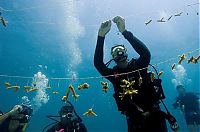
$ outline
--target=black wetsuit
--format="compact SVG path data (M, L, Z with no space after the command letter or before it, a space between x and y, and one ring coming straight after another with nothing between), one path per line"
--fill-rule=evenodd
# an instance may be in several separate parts
M104 37L98 36L98 37L94 58L94 64L96 68L100 73L101 75L105 76L114 74L115 76L105 77L113 84L115 93L113 95L116 101L118 108L119 111L126 115L128 124L128 131L130 132L134 131L135 132L143 132L147 131L156 132L165 132L167 131L165 121L165 119L158 114L160 109L158 102L158 100L154 99L154 96L151 90L152 85L148 82L150 82L150 78L146 68L149 64L151 55L147 47L130 32L125 30L122 34L129 42L135 50L140 56L138 59L132 59L128 64L127 68L123 69L118 68L120 67L115 66L111 69L106 66L103 61L103 57ZM125 96L121 101L121 98L119 98L120 92L122 92L122 88L119 86L123 84L121 80L125 79L131 81L135 80L134 88L138 90L138 94L133 95L132 100L129 96ZM116 75L117 74L130 72L141 68L145 68L139 72L136 72L124 75ZM143 82L141 86L138 86L138 82L140 75L143 79ZM147 118L143 118L145 117L141 114L147 111L151 113Z
M193 125L195 124L200 125L200 115L199 100L198 102L199 98L196 94L190 92L186 92L184 96L183 95L179 95L176 99L176 102L174 104L174 108L181 107L184 105L184 107L183 111L185 115L185 118L187 125Z
M11 118L10 117L6 119L5 119L1 125L0 126L0 132L8 132L8 128L10 123ZM17 132L21 132L21 131L23 127L24 126L20 126L14 131Z
M73 122L73 123L66 125L61 124L63 123L58 123L56 124L46 131L47 132L54 132L58 131L58 132L62 129L64 129L64 132L87 132L87 130L84 124L80 122Z

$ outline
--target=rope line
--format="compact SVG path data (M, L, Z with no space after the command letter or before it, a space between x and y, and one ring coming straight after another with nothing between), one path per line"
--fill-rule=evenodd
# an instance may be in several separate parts
M96 79L109 77L118 76L130 74L135 72L139 72L140 71L148 68L149 67L146 67L132 71L124 73L117 74L104 76L98 76L84 77L76 78L76 80L81 80ZM1 77L14 78L29 79L33 79L33 77L19 76L2 75L0 75L0 76ZM157 66L163 64L174 60L178 58L176 57L172 57L174 58L171 58L167 60L161 62L153 65L153 66ZM61 78L55 77L57 78L47 78L50 80L71 80L73 79L68 77L66 78ZM185 53L182 54L190 54L194 52L198 51L200 50L199 48L191 51L189 51Z
M10 9L6 9L2 7L0 7L0 12L2 11L7 12L11 12L22 11L34 9L39 8L45 7L43 6L32 6L34 7L29 7L21 9L15 10ZM39 21L35 21L37 22L31 22L29 23L39 24L54 25L66 24L64 23L66 22L61 23L51 22ZM130 17L135 16L149 14L156 13L160 11L153 11L155 12L141 13L137 13L129 15L125 15L124 18L126 19ZM180 10L184 8L184 11L186 7L191 7L197 5L199 5L199 1L198 3L194 3L183 6L185 7L180 7L182 8L178 10ZM99 27L99 24L85 24L87 25L83 25L86 27ZM14 21L17 22L23 23L25 21Z

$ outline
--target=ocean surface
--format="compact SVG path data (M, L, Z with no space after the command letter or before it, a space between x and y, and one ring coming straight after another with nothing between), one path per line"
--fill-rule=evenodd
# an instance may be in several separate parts
M76 101L70 92L69 99L73 104L77 112L81 117L89 132L127 132L126 118L117 111L117 107L113 95L113 86L109 82L109 90L107 94L102 91L101 81L108 81L100 75L93 65L93 59L96 43L98 30L102 22L113 18L118 15L122 16L125 20L126 24L126 29L130 31L144 43L149 49L151 53L151 64L155 65L158 71L164 71L161 77L163 87L166 97L165 102L169 110L176 118L180 126L180 132L187 132L188 130L183 115L179 109L174 110L172 105L178 93L174 87L178 84L183 84L188 92L199 92L199 63L195 64L191 63L187 64L187 60L192 56L197 57L199 54L199 1L195 0L166 0L168 1L153 0L149 1L143 0L138 1L134 0L51 0L36 0L32 1L24 0L0 0L0 8L1 16L8 22L5 28L0 22L0 110L4 112L11 110L14 105L21 104L24 96L28 97L29 102L32 106L34 113L26 130L28 132L40 132L47 124L54 122L46 117L46 115L58 115L58 112L64 104L61 100L70 84L74 85L75 91L80 95ZM138 57L138 54L133 50L128 42L119 32L115 24L113 22L110 32L106 35L104 51L104 62L111 60L110 49L116 44L123 44L128 48L129 59ZM44 78L40 84L39 90L27 93L23 87L27 85L31 86L35 78ZM3 83L8 82L12 85L19 85L20 89L15 93L13 89L7 90ZM82 115L91 107L98 116L94 117L87 117ZM87 82L91 86L87 89L81 90L77 89L78 85ZM183 61L181 65L177 65L179 58L181 54L186 54L187 59ZM175 68L172 72L171 65L177 63ZM163 17L164 22L156 22ZM52 89L46 89L45 86L50 86ZM152 20L148 25L144 23ZM180 13L180 17L175 15ZM53 92L59 92L55 95ZM167 20L171 15L171 19Z

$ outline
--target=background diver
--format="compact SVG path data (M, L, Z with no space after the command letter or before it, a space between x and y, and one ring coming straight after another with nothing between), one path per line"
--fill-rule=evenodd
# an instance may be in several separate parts
M186 123L190 131L191 132L199 132L200 130L200 107L199 96L198 98L197 94L190 92L186 92L186 91L183 85L177 85L176 89L177 89L179 95L178 96L173 104L173 106L175 109L180 108L180 109L183 113L186 121Z
M150 62L151 54L147 47L129 31L125 30L125 21L121 16L117 16L112 20L117 26L119 30L122 34L128 41L136 52L141 56L137 59L132 59L128 62L128 57L127 50L124 45L117 45L112 47L111 51L112 59L108 63L104 64L103 59L103 51L105 35L108 33L111 28L111 20L108 20L102 23L98 32L98 37L95 51L94 60L94 65L101 75L106 77L114 86L114 97L119 111L127 117L128 130L130 132L141 132L145 131L158 132L166 132L167 130L165 119L167 118L169 122L175 126L173 130L177 130L178 126L174 117L160 110L159 104L160 100L160 95L156 96L157 93L155 92L154 85L157 81L161 88L161 80L155 80L155 81L151 83L149 75L147 72L147 68ZM121 87L123 79L130 81L135 81L134 85L133 87L138 90L138 94L133 95L132 98L125 96L122 100L120 97L120 93L123 92ZM108 68L109 63L113 60L117 64L112 68ZM139 81L138 81L141 76L143 78L143 82L140 86L138 85ZM138 72L133 72L132 71L144 68ZM129 72L133 73L118 75L121 73L128 73ZM163 95L162 99L165 97ZM113 75L115 76L108 76Z
M47 130L47 132L57 132L55 131L62 132L87 132L87 130L85 126L82 122L82 120L78 115L75 110L72 104L68 101L66 101L66 105L61 107L60 111L58 112L59 114L59 116L46 116L50 119L56 121L48 125L44 128L42 132L46 131L44 130L46 129L52 125L53 125L52 127ZM59 119L61 120L54 119L57 117L61 118Z
M6 113L2 113L1 111L0 120L0 132L24 132L26 129L30 120L31 115L32 117L33 110L29 107L25 105L15 105L12 110Z

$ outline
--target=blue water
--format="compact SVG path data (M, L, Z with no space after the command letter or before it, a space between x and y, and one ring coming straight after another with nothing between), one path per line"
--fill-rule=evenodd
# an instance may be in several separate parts
M49 78L57 77L60 78L70 77L74 74L79 78L84 77L96 77L101 76L93 66L93 57L96 44L97 34L101 22L112 18L117 15L123 16L126 21L126 29L130 31L142 41L143 41L150 50L152 55L151 64L155 64L177 57L177 59L160 64L156 68L165 72L161 76L166 97L165 102L171 112L177 119L180 125L180 132L188 131L183 116L179 110L174 110L171 105L177 95L172 78L183 83L188 91L199 92L199 64L188 64L185 60L176 73L183 78L176 78L174 73L170 69L171 64L178 62L178 55L194 50L199 48L199 17L197 13L199 9L199 5L197 0L177 0L175 1L171 0L165 1L153 0L149 1L143 0L138 1L134 0L116 0L103 0L99 1L95 0L62 0L58 1L52 0L37 0L33 1L15 0L1 0L0 4L2 15L8 22L7 28L0 25L0 75L32 77L39 71L46 75ZM83 120L88 130L92 132L99 131L127 131L126 118L118 112L113 96L112 98L113 90L111 83L108 94L102 92L100 82L102 78L95 79L75 80L53 80L49 79L49 83L53 89L46 91L50 98L47 103L43 103L39 110L35 111L32 117L27 132L33 132L42 131L46 124L53 122L45 117L47 115L57 115L60 108L64 103L60 100L66 91L67 86L72 83L75 88L80 84L86 82L90 84L90 89L81 91L76 90L80 96L76 102L70 95L69 99L74 105L77 112ZM31 85L32 79L28 79L8 77L0 77L0 109L5 112L11 109L15 104L19 104L22 97L25 96L29 97L30 101L38 94L37 92L27 93L22 89L24 85ZM122 43L128 48L129 58L139 56L131 48L128 42L124 39L122 35L118 35L118 31L115 24L112 22L112 28L106 37L104 62L111 60L110 49L114 44ZM6 90L3 82L9 82L14 85L20 85L21 89L16 93L11 90ZM85 117L81 115L93 106L94 111L97 113L98 117ZM167 18L182 11L184 13L179 17L173 16L171 20L164 23L155 22L162 17ZM200 55L198 50L187 55L187 57ZM144 23L151 19L153 20L147 27ZM51 94L54 91L59 91L58 95ZM191 6L186 6L190 4L195 4Z

